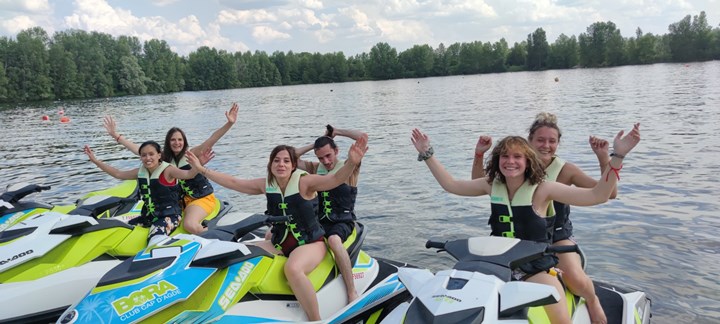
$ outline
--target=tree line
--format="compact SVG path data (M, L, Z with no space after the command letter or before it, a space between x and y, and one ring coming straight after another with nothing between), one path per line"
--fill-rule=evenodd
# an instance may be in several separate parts
M637 29L634 36L624 37L612 21L593 23L577 37L561 34L552 44L548 43L545 31L540 27L527 36L527 40L509 45L504 38L494 42L454 43L447 47L441 43L435 48L428 45L416 45L400 53L386 42L377 43L369 52L347 57L341 52L321 54L304 52L300 53L276 51L269 55L262 51L233 53L204 46L184 57L173 52L164 40L153 39L141 43L137 37L125 36L114 37L108 34L73 29L57 32L51 38L40 26L23 30L14 38L0 37L0 102L17 102L64 99L77 99L190 91L320 83L475 74L513 71L603 67L670 62L720 60L720 27L711 28L704 11L695 16L686 15L682 20L669 25L667 35L654 35Z

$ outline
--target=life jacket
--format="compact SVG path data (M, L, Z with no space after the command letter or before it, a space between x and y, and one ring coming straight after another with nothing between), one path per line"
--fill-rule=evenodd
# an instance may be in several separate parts
M356 220L354 209L357 193L357 187L344 183L328 191L322 191L318 192L319 198L318 216L321 221L338 222L352 222ZM334 174L344 165L345 161L338 161L332 171L328 171L323 164L318 165L317 175L323 175Z
M163 171L171 165L166 162L161 162L151 175L149 171L144 165L140 166L137 178L140 198L144 201L141 214L151 222L161 217L177 215L181 215L182 211L179 202L179 191L177 185L171 186L167 186L160 183L160 179Z
M554 227L553 234L553 243L558 241L567 239L572 236L572 223L569 218L570 210L570 206L560 202L554 201L548 208L548 215L555 215L553 227ZM556 156L555 156L552 161L545 170L546 172L545 180L556 182L559 175L566 162L566 161Z
M191 197L196 199L204 197L213 193L214 189L207 178L199 173L192 179L184 180L178 179L178 183L181 189L183 194ZM185 170L190 170L192 167L187 161L186 157L184 155L176 165L173 159L172 163L180 169Z
M301 176L307 175L307 172L300 170L295 170L292 174L284 194L275 181L271 183L266 179L266 189L267 207L266 214L276 216L290 216L290 220L286 223L276 224L272 227L272 242L278 249L289 233L296 238L298 245L302 245L313 242L324 236L324 230L320 225L311 200L307 200L300 195L299 188L299 181Z
M491 227L491 235L495 236L499 236L550 243L551 239L552 223L537 214L532 207L532 197L539 184L531 185L527 180L522 184L514 196L512 202L508 200L508 192L506 184L502 183L498 178L493 181L491 192L491 215L488 222Z

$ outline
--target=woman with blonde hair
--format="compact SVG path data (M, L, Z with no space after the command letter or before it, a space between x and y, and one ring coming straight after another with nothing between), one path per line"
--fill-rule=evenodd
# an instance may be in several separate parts
M523 137L509 136L500 141L493 150L485 168L487 176L471 180L455 180L434 155L434 151L430 145L429 137L416 128L412 133L412 142L419 153L418 160L424 161L437 181L447 192L464 196L491 195L491 215L489 220L492 235L551 243L552 228L546 218L552 202L559 201L569 205L588 206L604 203L608 200L616 185L624 158L640 141L639 124L635 124L631 132L625 136L621 130L613 141L614 155L596 185L590 189L574 187L557 182L545 181L545 173L542 162L535 150ZM558 291L561 300L557 303L544 306L551 323L571 323L565 301L564 290L559 281L547 271L557 264L557 257L548 256L539 260L524 264L513 271L513 277L517 280L523 280L555 286Z

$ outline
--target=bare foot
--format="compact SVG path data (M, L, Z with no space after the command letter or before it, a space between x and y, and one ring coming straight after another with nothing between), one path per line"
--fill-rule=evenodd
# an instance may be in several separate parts
M357 293L353 289L353 291L348 293L348 304L352 303L355 300L359 297Z
M595 295L592 301L586 300L587 305L589 314L591 319L591 323L596 324L607 324L607 319L598 297Z

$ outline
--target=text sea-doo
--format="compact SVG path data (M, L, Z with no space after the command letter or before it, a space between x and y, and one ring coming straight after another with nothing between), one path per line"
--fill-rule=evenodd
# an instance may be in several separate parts
M132 226L121 220L113 218L95 218L103 213L97 211L108 209L113 201L123 201L119 198L96 195L83 200L84 207L93 200L104 206L91 205L98 208L80 207L68 214L49 211L31 216L0 233L0 305L13 305L0 312L0 321L41 321L55 320L69 305L81 298L95 285L102 275L125 259L136 254L147 246L148 227ZM216 201L215 209L207 219L211 219L209 226L213 226L230 208L229 204ZM187 233L181 225L172 235Z
M399 306L381 323L550 323L542 306L557 302L560 296L553 286L521 281L511 281L511 270L522 264L539 258L548 253L576 252L576 247L552 247L547 244L510 238L488 236L442 242L427 241L426 247L446 251L458 261L452 269L439 271L434 275L428 270L401 268L399 272L400 281L404 283L413 297L411 301ZM594 281L595 289L610 324L649 323L651 301L644 292L625 289ZM566 289L566 296L573 323L591 323L584 299L575 296Z
M85 298L66 311L58 323L132 323L142 321L158 322L199 323L212 321L234 323L296 322L308 320L287 283L283 270L287 257L273 255L254 245L209 239L218 237L211 230L201 236L179 235L149 247L132 259L128 259L105 275ZM371 257L360 249L365 233L363 225L358 224L352 235L345 241L353 266L353 274L359 298L348 305L345 287L330 252L309 277L316 289L323 323L377 323L396 305L407 299L407 292L396 276L399 263ZM239 223L234 231L238 237L263 224L288 220L283 216L278 217L256 214Z

